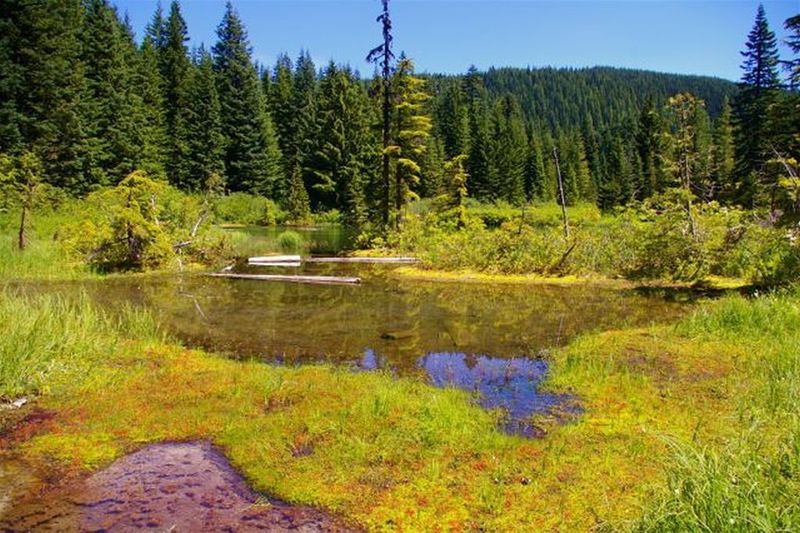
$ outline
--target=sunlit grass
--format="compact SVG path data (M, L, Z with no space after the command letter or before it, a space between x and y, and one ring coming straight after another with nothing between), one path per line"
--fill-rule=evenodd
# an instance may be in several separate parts
M549 435L531 441L498 433L496 413L481 410L464 391L435 389L418 381L324 366L283 367L229 360L158 341L147 316L110 320L83 304L75 307L47 299L5 298L3 323L28 335L0 338L6 354L34 347L34 353L55 353L60 361L70 361L69 353L92 362L77 372L43 374L42 383L58 383L38 401L41 407L59 412L55 423L18 449L30 461L63 468L98 468L143 444L154 441L208 438L219 444L255 487L288 500L318 505L341 513L372 529L429 530L434 528L501 530L588 529L594 527L651 530L795 530L800 522L797 502L800 448L800 373L798 296L790 294L747 300L737 296L705 304L678 325L606 332L585 336L553 354L549 388L578 395L585 412L565 426L539 420ZM65 340L63 349L53 351L52 331ZM73 334L78 327L90 333L85 340Z

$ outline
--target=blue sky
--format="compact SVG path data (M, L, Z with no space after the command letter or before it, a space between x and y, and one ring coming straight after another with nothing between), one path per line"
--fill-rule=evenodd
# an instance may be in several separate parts
M482 70L491 66L583 66L606 65L680 73L712 75L730 79L739 79L742 50L759 2L747 0L643 0L547 1L521 0L393 0L392 7L395 29L395 46L413 58L419 71L456 73L465 71L472 63ZM363 61L367 51L380 41L380 28L374 20L380 8L379 0L233 0L248 30L255 60L272 65L278 53L286 51L294 58L302 47L308 49L318 66L332 59L371 74L373 68ZM181 5L193 43L211 45L216 41L215 31L224 11L224 0L181 0ZM113 0L121 14L127 13L139 37L156 8L156 0ZM772 30L783 40L783 20L800 12L800 0L763 1ZM162 0L166 12L170 0Z

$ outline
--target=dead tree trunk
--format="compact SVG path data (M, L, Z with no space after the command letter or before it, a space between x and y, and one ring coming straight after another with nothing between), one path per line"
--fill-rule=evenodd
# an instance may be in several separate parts
M569 238L570 234L569 225L564 188L556 146L553 150L557 173L557 178L563 224L563 229L565 238Z

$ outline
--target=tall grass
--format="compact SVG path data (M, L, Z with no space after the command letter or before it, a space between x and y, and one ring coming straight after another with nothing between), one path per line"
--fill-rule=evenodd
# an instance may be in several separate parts
M800 297L796 291L747 299L739 296L727 298L713 306L704 306L678 326L678 332L690 337L731 341L752 347L753 358L739 363L749 378L736 385L740 435L719 445L712 443L671 441L672 461L668 473L668 489L647 511L636 525L637 530L658 531L799 531L800 526Z
M145 340L156 339L160 336L157 325L149 314L132 308L123 308L118 315L111 315L93 307L85 296L73 301L55 295L21 296L5 291L0 294L0 396L13 397L26 394L46 392L52 387L85 374L99 360L110 357L123 339L130 338Z

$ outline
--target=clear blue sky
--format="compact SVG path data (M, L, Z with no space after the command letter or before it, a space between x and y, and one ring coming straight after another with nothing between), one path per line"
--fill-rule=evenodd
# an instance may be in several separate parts
M464 72L472 63L482 70L491 66L583 66L606 65L680 73L712 75L735 80L740 76L741 51L753 23L758 2L747 0L597 1L471 0L393 0L392 7L395 29L395 46L413 58L419 71L454 73ZM380 29L375 20L380 8L379 0L233 0L246 26L256 61L272 65L279 53L286 51L294 58L302 47L308 49L319 67L331 59L371 74L373 68L363 61L367 51L380 41ZM181 0L181 5L193 44L205 43L209 47L216 41L215 30L223 14L224 0ZM113 0L121 14L127 13L140 38L156 7L156 0ZM763 1L771 27L781 41L785 36L783 20L800 12L800 0ZM171 0L162 0L166 13Z

